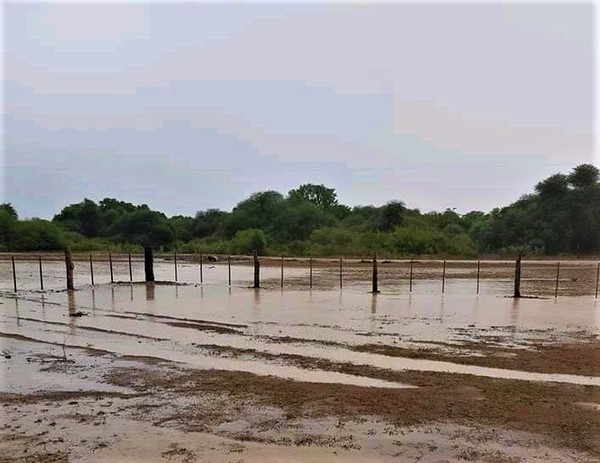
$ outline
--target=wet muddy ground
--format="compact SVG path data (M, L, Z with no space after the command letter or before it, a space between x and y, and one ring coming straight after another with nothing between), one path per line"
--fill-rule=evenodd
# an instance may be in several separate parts
M111 283L103 262L97 264L94 287L90 285L87 265L76 263L76 292L64 292L60 262L48 263L45 291L37 289L37 262L18 262L21 290L13 294L10 268L0 261L0 374L0 461L196 462L283 461L530 462L600 462L600 309L594 297L595 269L591 263L572 263L584 277L562 283L561 296L516 300L506 297L510 268L482 278L479 296L475 292L470 274L463 278L457 263L442 296L434 269L424 266L410 294L404 280L391 279L402 267L384 269L380 295L369 294L368 263L344 267L342 291L337 287L338 267L314 267L314 290L307 290L304 261L285 269L283 292L277 265L262 267L264 290L248 289L253 270L245 265L233 265L231 289L227 284L227 268L218 263L204 267L204 285L197 284L197 264L183 261L178 270L181 284ZM157 279L168 281L173 262L157 261ZM541 282L551 271L551 262L529 277ZM128 280L128 264L119 263L117 281ZM463 272L473 271L465 262Z

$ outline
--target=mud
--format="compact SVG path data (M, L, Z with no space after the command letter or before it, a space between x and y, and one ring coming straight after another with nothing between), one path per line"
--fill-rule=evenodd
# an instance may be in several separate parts
M304 289L305 262L298 260L284 275L284 291L279 288L279 268L272 266L271 289L248 290L244 272L252 273L248 265L233 267L241 276L230 289L216 279L201 286L191 280L198 268L192 263L182 263L182 285L109 284L83 285L75 292L35 289L36 273L29 275L30 290L0 292L0 370L0 461L142 461L157 462L230 461L353 461L508 462L531 461L600 462L600 311L593 297L585 296L514 300L503 297L505 282L489 279L480 295L472 294L471 263L452 263L459 277L447 281L446 294L440 295L439 280L429 279L438 269L422 264L424 276L409 295L402 280L395 290L391 281L378 296L370 295L361 274L370 264L353 263L344 269L344 290ZM337 271L333 263L316 271L334 286ZM383 264L396 273L405 262ZM211 268L223 278L223 267L218 263ZM590 267L589 263L574 262L572 266ZM498 273L507 266L498 262Z

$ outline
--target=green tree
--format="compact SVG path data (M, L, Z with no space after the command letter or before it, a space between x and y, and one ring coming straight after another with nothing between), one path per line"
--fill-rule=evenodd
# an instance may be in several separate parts
M296 198L316 205L324 209L330 209L338 205L337 195L334 189L322 185L308 184L304 184L292 190L288 193L288 197L293 199Z

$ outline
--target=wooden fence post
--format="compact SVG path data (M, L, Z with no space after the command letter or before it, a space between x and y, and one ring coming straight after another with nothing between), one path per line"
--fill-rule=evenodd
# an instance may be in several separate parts
M89 259L90 267L90 271L91 285L94 286L94 280L93 263L92 255L90 252Z
M199 271L200 279L200 283L203 284L203 255L201 252L200 256Z
M152 246L144 246L144 259L145 281L148 282L154 282L155 280L154 272L153 267L153 250Z
M514 292L513 297L516 298L520 298L521 296L520 288L521 278L521 261L523 253L522 251L519 251L518 256L516 260L515 267L514 288Z
M560 271L560 262L557 262L556 283L555 281L555 298L557 298L558 294L559 281Z
M343 259L341 256L339 259L339 285L341 291L343 283Z
M309 289L312 289L313 285L313 266L312 257L309 257Z
M67 290L73 290L74 288L73 276L74 264L73 265L71 250L69 249L65 249L65 260L66 270L67 286Z
M409 283L409 292L412 293L413 283L413 267L414 263L413 259L411 259L410 264Z
M109 253L109 261L110 273L111 283L114 283L113 264L112 259L112 255L113 254Z
M480 288L480 262L478 259L477 264L477 279L476 294L479 294Z
M373 254L372 269L372 293L375 294L379 293L378 286L378 274L377 257L376 253Z
M16 293L17 291L16 269L15 265L15 261L14 256L11 256L12 267L13 283L14 292Z
M260 288L260 262L258 258L258 253L256 249L253 252L254 275L253 288L257 289Z
M284 256L281 256L281 269L280 282L280 286L282 290L284 286Z
M596 294L595 298L598 299L598 283L600 280L600 262L598 262L598 266L596 269Z
M128 253L129 272L129 278L131 284L132 282L132 267L131 256L131 252Z
M229 254L227 258L228 264L228 282L230 288L231 286L231 259Z
M178 276L177 259L177 254L178 253L174 252L174 270L175 282L178 282Z
M38 257L39 269L40 287L41 291L45 290L44 289L43 274L42 263L42 259L41 255L39 256Z
M442 287L441 291L443 295L445 291L445 286L446 268L446 260L444 260L443 263L443 268L442 283Z

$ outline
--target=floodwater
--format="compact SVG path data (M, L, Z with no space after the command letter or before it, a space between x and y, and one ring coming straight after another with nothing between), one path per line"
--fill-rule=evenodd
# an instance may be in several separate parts
M433 293L440 281L424 280L416 282L413 294L399 291L372 295L362 281L347 281L343 289L315 290L300 289L292 284L285 288L248 289L252 268L244 266L232 266L233 287L227 288L227 266L207 265L204 270L205 285L138 284L110 284L110 274L95 268L95 287L85 281L86 274L81 264L76 275L77 292L61 291L60 262L45 266L47 291L37 291L37 262L21 263L18 272L23 290L16 296L6 288L12 286L4 267L0 300L0 335L5 348L11 349L11 336L44 343L58 356L75 347L113 353L122 356L141 356L177 362L191 367L241 371L311 382L338 383L387 388L411 387L405 384L300 366L287 362L286 355L375 367L395 371L413 370L456 373L531 381L546 381L600 386L600 378L576 375L534 373L438 361L393 357L350 349L365 344L412 347L429 343L455 345L474 339L512 347L526 348L533 343L550 343L600 334L600 308L593 297L564 297L545 299L511 299L502 296L503 282L486 281L485 290L478 295L472 292L473 280L455 279L449 282L444 295ZM180 282L197 278L198 265L184 263L177 271ZM156 266L156 280L167 280L173 264L165 262ZM291 280L305 278L305 268L291 267L284 276ZM265 267L263 277L279 283L280 269ZM129 272L120 264L115 267L121 280L121 274ZM14 381L3 388L13 389L19 381L16 375Z

